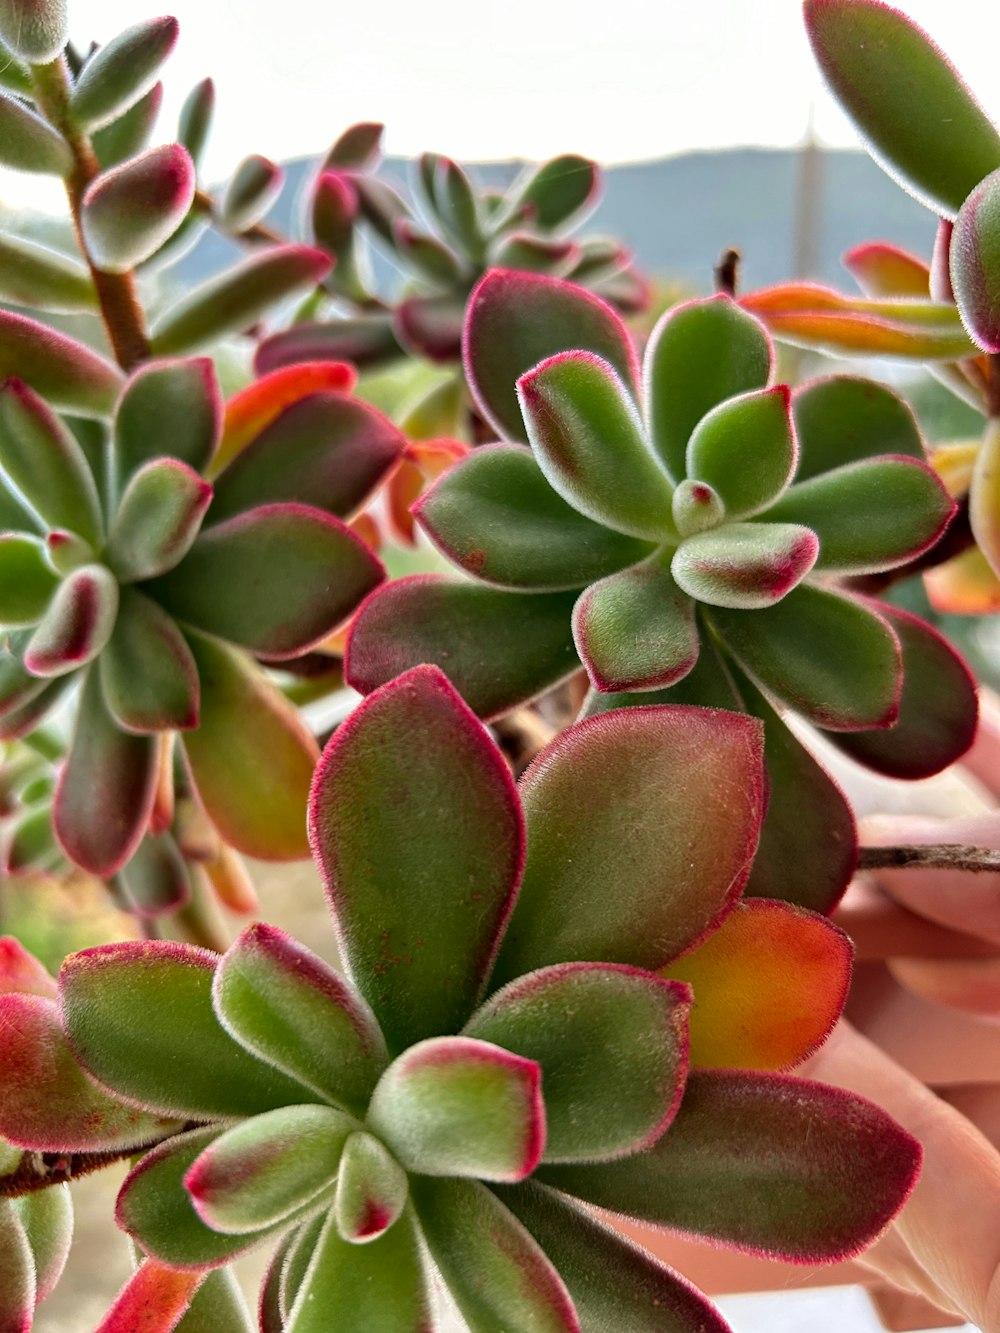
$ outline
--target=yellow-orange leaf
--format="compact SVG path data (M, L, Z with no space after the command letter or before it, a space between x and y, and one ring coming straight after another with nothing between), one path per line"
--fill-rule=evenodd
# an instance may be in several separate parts
M939 612L959 614L982 614L1000 611L1000 581L983 554L977 547L973 547L954 558L927 571L924 576L925 589L932 606Z
M969 489L980 444L979 440L972 440L947 443L936 446L931 451L930 462L951 496L956 498L965 494Z

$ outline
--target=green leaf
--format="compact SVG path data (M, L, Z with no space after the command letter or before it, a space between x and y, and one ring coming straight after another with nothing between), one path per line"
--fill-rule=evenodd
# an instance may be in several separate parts
M648 707L655 704L678 705L693 705L739 712L746 711L734 686L730 666L723 663L719 648L711 635L704 634L697 661L688 673L671 687L647 692L621 692L603 693L591 687L578 717L578 721L619 708Z
M607 362L586 352L565 352L549 358L520 378L517 389L532 450L549 483L572 507L601 524L631 536L657 541L673 535L670 483L646 446L641 420L624 384Z
M729 523L687 538L674 553L670 568L679 587L700 603L745 611L769 608L787 596L815 566L819 549L818 538L809 528L798 524L766 521L758 523Z
M298 1083L256 1058L232 1039L218 1021L212 1006L212 987L218 956L204 949L171 942L131 941L92 948L69 956L60 971L61 1014L69 1041L82 1066L103 1084L130 1102L189 1120L247 1116L308 1100L308 1092Z
M239 1234L258 1231L288 1218L329 1188L336 1177L341 1151L356 1127L355 1120L328 1106L288 1105L241 1122L222 1134L206 1147L185 1174L184 1184L201 1219L216 1231Z
M0 381L18 377L53 407L84 417L104 417L110 412L122 382L121 373L105 359L75 340L33 320L9 311L0 310Z
M365 695L411 667L427 662L439 665L476 714L488 721L551 687L579 668L570 622L576 592L525 594L448 580L436 575L419 575L391 582L365 602L357 614L347 646L346 671L348 682Z
M485 243L475 195L468 177L459 165L447 157L439 157L435 165L434 196L437 215L446 234L462 253L477 261L482 259Z
M321 360L348 360L359 368L377 366L403 356L391 317L379 314L346 318L338 318L322 323L299 324L264 339L257 348L254 364L256 373L263 375L289 365Z
M652 333L646 349L644 375L647 420L654 446L673 480L680 481L686 474L686 453L689 441L703 416L729 398L765 388L771 379L773 355L770 339L764 327L724 295L684 303L665 314Z
M0 36L7 46L29 63L44 63L52 60L60 53L68 38L66 6L65 0L5 0L0 7Z
M342 1239L356 1243L369 1243L395 1224L408 1200L408 1176L378 1139L366 1132L356 1132L349 1137L345 1145L338 1173L334 1209L338 1229Z
M107 125L146 94L156 81L161 66L173 50L179 31L177 20L171 17L159 17L142 21L127 28L96 51L87 61L76 82L69 100L69 115L79 125L89 130Z
M391 1051L398 1051L423 1037L458 1029L471 1010L487 977L501 929L513 902L523 857L523 827L514 789L503 756L439 670L420 666L373 694L337 731L317 769L310 805L310 836L353 978L377 1016Z
M117 874L116 883L130 909L141 917L150 918L178 911L190 901L192 894L191 875L183 855L173 837L167 833L156 835L147 832L133 855Z
M36 1300L40 1302L50 1295L59 1281L71 1246L73 1233L73 1208L68 1184L60 1184L14 1200L14 1208L27 1237L33 1256L36 1273Z
M521 376L549 357L568 350L588 351L610 364L629 391L638 384L638 364L629 332L610 306L577 286L548 277L495 269L485 275L470 297L463 341L465 364L470 388L488 423L509 440L528 442L515 387Z
M364 543L339 520L307 505L289 502L263 505L203 530L179 565L147 586L151 595L182 622L274 659L297 656L327 636L385 576L381 564Z
M248 1050L315 1091L318 1096L363 1117L375 1085L388 1060L384 1039L369 1006L353 987L304 946L272 926L258 923L247 927L223 957L216 976L214 998L216 1012L227 1031Z
M763 740L759 723L745 716L701 709L652 707L617 710L574 725L546 748L521 780L520 791L528 833L528 856L520 894L490 983L493 988L538 967L578 960L614 962L656 970L696 942L727 913L749 874L763 810Z
M34 732L65 692L72 678L67 675L50 681L34 680L34 684L24 688L24 676L14 682L13 697L18 701L11 707L9 699L9 677L5 679L6 672L3 657L0 654L0 691L8 691L8 698L0 709L0 740L17 740Z
M32 626L41 620L59 583L45 558L43 546L36 539L16 533L0 533L0 624L6 627Z
M781 385L731 398L710 410L698 424L686 447L686 477L708 483L722 499L728 519L746 517L768 508L786 488L795 470L796 446L792 429L788 386Z
M258 154L250 154L239 163L225 190L220 209L220 216L225 228L237 233L244 231L265 216L280 193L284 177L283 169L269 159Z
M91 277L86 268L62 253L28 239L13 235L0 235L0 299L14 304L52 313L72 313L96 310L97 298Z
M974 187L1000 164L1000 137L954 68L933 41L898 9L869 0L805 0L806 27L816 58L833 92L859 130L879 164L909 192L934 211L952 218Z
M119 726L128 732L149 733L196 727L199 719L199 690L198 673L190 647L174 621L155 603L135 589L124 587L114 630L100 658L99 669L105 704Z
M680 589L658 553L642 563L606 577L585 590L574 607L573 618L574 639L592 682L602 691L644 690L667 687L688 674L697 659L699 646L694 607L690 597Z
M0 164L19 171L67 177L73 171L74 158L69 144L48 122L15 97L0 92Z
M526 178L512 187L511 194L520 208L529 208L528 219L533 227L544 232L561 230L578 224L597 202L600 187L599 170L596 163L579 155L568 154L555 157L535 168L529 168Z
M529 450L517 445L500 444L477 448L444 475L416 504L412 510L433 541L453 562L478 579L504 587L551 591L577 588L640 560L652 550L649 544L595 523L565 502L549 484Z
M756 682L818 726L833 730L861 730L891 726L897 716L902 678L899 641L888 623L856 600L838 592L803 583L775 605L751 612L713 607L706 616L734 657Z
M103 172L88 186L81 203L81 228L87 251L98 268L111 273L125 273L155 254L175 232L188 214L195 192L195 169L187 151L178 143L153 148Z
M489 1190L475 1181L417 1179L412 1184L414 1199L422 1229L435 1262L471 1333L490 1333L499 1329L529 1329L538 1333L580 1333L581 1325L561 1276L526 1229Z
M215 106L215 87L212 78L205 78L194 85L182 106L178 121L178 139L187 149L193 161L199 165L211 128Z
M305 825L306 802L318 751L314 738L284 696L243 655L215 640L192 634L187 636L197 667L201 690L201 713L198 729L183 733L182 744L196 792L223 839L242 853L268 860L305 859L309 854Z
M223 408L213 363L208 357L148 363L138 369L125 386L115 415L112 457L118 486L123 488L134 472L147 463L160 458L170 457L185 463L196 472L203 472L214 454L221 435Z
M1000 170L996 170L974 188L959 210L950 247L950 273L956 301L966 327L979 346L989 353L1000 353Z
M201 284L167 309L154 326L152 340L153 350L159 356L193 351L213 345L227 335L241 331L254 324L275 304L295 294L303 294L322 280L331 269L331 261L325 253L300 245L271 246Z
M33 94L33 84L31 74L26 64L19 60L9 45L0 39L0 86L22 98L31 98Z
M340 135L328 151L323 161L323 169L336 168L358 172L370 172L376 169L381 159L384 124L376 122L360 122L352 125Z
M113 121L91 135L91 142L101 168L105 170L139 154L146 146L159 117L163 100L163 84L157 81L147 93Z
M687 1069L687 1018L691 1000L688 988L633 969L592 963L571 963L539 970L508 985L474 1013L462 1034L492 1043L541 1065L547 1130L544 1161L591 1161L623 1156L645 1149L663 1133L679 1104Z
M799 459L795 479L797 485L832 469L886 454L902 455L925 461L927 451L912 410L906 402L886 386L863 378L839 375L812 380L796 391L792 399L795 427L799 445Z
M101 544L103 529L98 492L84 452L75 438L38 394L20 379L11 377L0 388L0 467L7 478L32 506L50 529L66 529L81 536L95 548Z
M767 1257L800 1262L838 1260L853 1256L880 1234L905 1200L919 1171L920 1146L873 1103L842 1090L786 1076L735 1071L692 1072L681 1108L670 1129L649 1152L609 1164L544 1167L543 1182L595 1205Z
M579 247L572 241L545 238L526 232L510 232L495 249L494 262L497 267L549 274L562 277L568 276L579 253Z
M106 550L108 563L123 584L152 579L175 568L190 550L196 539L213 494L211 485L184 463L175 458L159 458L144 464L129 479L110 529Z
M230 1269L212 1270L200 1284L187 1310L176 1328L176 1333L256 1333L257 1324L249 1315L236 1277Z
M450 249L435 237L418 229L409 219L401 219L396 225L394 234L397 249L411 267L435 284L452 286L462 280L462 264Z
M32 675L43 677L63 675L84 665L101 653L112 633L118 611L119 589L114 576L103 565L91 564L78 567L60 583L43 617L26 645L23 661L26 668Z
M0 1292L0 1326L19 1331L31 1329L36 1301L36 1279L33 1255L25 1232L11 1200L0 1198L0 1269L4 1274L4 1282Z

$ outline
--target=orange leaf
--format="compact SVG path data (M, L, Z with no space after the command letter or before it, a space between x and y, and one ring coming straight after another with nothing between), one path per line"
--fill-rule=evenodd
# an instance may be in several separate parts
M973 547L954 558L924 573L925 590L935 611L958 614L982 614L1000 611L1000 581L983 554L977 547Z
M403 544L411 546L415 544L415 530L411 507L433 481L470 451L469 447L456 440L443 438L429 441L411 441L408 445L402 461L389 481L387 488L387 511L390 528L394 536Z

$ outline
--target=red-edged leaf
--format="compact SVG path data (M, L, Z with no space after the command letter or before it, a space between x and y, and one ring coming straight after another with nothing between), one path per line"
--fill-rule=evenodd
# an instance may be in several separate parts
M73 1208L68 1184L63 1183L20 1197L13 1204L27 1237L33 1255L36 1278L36 1302L40 1303L54 1290L63 1272L73 1240Z
M82 235L89 255L98 268L111 273L125 273L152 256L174 233L187 215L194 196L196 185L194 165L186 149L181 144L167 144L149 149L98 175L86 189L80 205Z
M794 472L798 452L792 424L789 389L785 384L732 397L711 409L695 428L686 448L686 474L688 478L708 483L723 501L727 519L747 517L768 508L786 488Z
M122 729L134 733L152 733L175 729L187 730L198 725L200 689L195 661L187 641L174 621L154 602L135 589L126 587L122 591L120 607L114 630L99 660L100 679L107 708Z
M177 844L169 834L154 835L146 834L135 852L118 873L116 883L129 907L139 916L150 918L176 912L190 901L192 894L191 873Z
M451 362L461 354L462 345L463 317L466 309L464 299L449 295L414 296L402 302L395 312L394 329L401 346L415 354L437 362Z
M118 582L104 565L92 564L77 568L62 581L42 619L26 645L23 660L25 668L33 675L40 677L60 676L85 665L101 652L112 633L118 609L119 595Z
M203 1272L183 1272L164 1266L147 1257L121 1290L95 1333L173 1333L205 1277Z
M58 579L45 557L43 544L35 538L12 532L2 532L0 536L0 621L6 629L33 626L42 619L58 585Z
M77 341L29 318L9 311L0 311L0 381L16 376L23 380L52 407L86 417L105 417L111 409L122 383L122 374L109 362Z
M29 63L43 63L53 60L60 52L68 39L66 8L64 0L12 0L3 9L0 19L0 34L6 46Z
M125 385L115 413L112 458L118 486L123 488L135 471L155 459L170 457L186 464L198 474L206 468L216 449L221 427L222 402L213 364L208 357L183 360L159 360L140 367Z
M30 1333L36 1301L36 1281L34 1259L26 1234L17 1215L12 1201L0 1197L0 1271L3 1275L3 1281L0 1285L0 1327L7 1333Z
M237 233L244 231L265 216L280 194L284 178L284 171L279 165L259 154L250 154L241 161L230 179L222 199L220 214L226 228Z
M950 246L950 274L956 300L966 326L981 348L990 353L1000 352L1000 170L995 170L973 189L958 213Z
M36 995L44 998L55 999L57 992L55 980L43 965L13 936L0 936L0 994L15 993Z
M370 1243L396 1223L408 1199L408 1179L406 1174L379 1139L365 1132L356 1132L350 1136L345 1144L338 1172L334 1208L338 1230L343 1239L356 1243Z
M359 368L378 365L405 355L396 337L391 316L377 314L335 319L321 323L303 323L265 339L260 344L254 357L254 370L262 376L284 368L292 368L303 363L335 359L348 361Z
M253 440L265 430L291 405L312 394L330 392L349 392L356 382L357 376L353 368L341 361L312 357L304 363L268 373L260 372L262 377L229 399L226 405L222 438L214 463L214 473L221 471Z
M795 481L800 483L834 469L887 454L900 455L924 461L928 452L910 405L885 385L859 377L837 375L810 380L795 391L792 402L799 452Z
M133 473L126 486L109 532L106 555L109 564L119 579L124 583L152 579L176 567L194 543L212 498L212 486L187 465L175 458L159 458L144 464Z
M692 598L707 605L744 611L768 608L781 600L806 577L817 561L819 542L814 532L802 524L761 522L725 524L685 539L673 554L669 569L678 586Z

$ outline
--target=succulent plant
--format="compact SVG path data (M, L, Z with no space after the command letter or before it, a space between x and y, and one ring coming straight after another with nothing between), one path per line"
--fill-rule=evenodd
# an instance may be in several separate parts
M913 1183L918 1146L870 1102L784 1073L823 1042L844 1001L852 951L845 936L824 918L784 903L740 900L759 830L763 787L762 727L755 719L719 711L654 707L592 718L569 729L541 754L516 791L502 755L438 669L421 666L374 693L332 739L315 774L309 828L349 975L343 977L279 929L252 924L223 955L160 941L101 946L69 957L59 975L59 998L22 991L0 996L5 1065L0 1087L0 1132L16 1146L70 1154L145 1151L120 1191L116 1218L148 1256L103 1327L126 1330L138 1288L217 1268L264 1239L278 1244L261 1293L261 1326L269 1333L343 1329L416 1330L435 1326L424 1244L469 1327L599 1328L688 1330L726 1329L722 1319L690 1285L595 1218L581 1201L754 1250L812 1263L853 1253L886 1225Z

